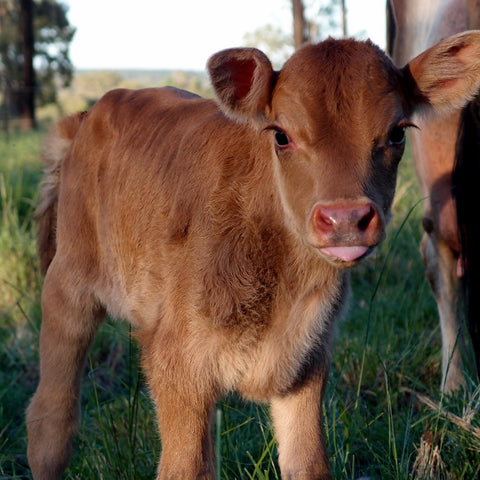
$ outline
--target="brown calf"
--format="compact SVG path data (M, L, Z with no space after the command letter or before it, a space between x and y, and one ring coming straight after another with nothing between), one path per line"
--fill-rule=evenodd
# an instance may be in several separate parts
M322 432L321 403L329 368L333 327L345 304L348 290L348 268L370 253L384 237L409 118L418 107L443 109L462 104L480 85L480 32L449 39L412 61L404 70L397 69L383 52L369 42L329 40L300 49L277 74L267 58L257 49L232 49L215 54L207 64L218 103L173 89L117 90L106 94L90 112L63 119L46 143L45 159L50 168L39 209L41 257L46 274L42 300L41 363L40 384L28 410L29 460L35 480L58 479L68 463L79 418L80 380L88 347L106 312L127 319L137 329L150 390L157 407L162 448L158 479L212 479L211 412L219 396L233 390L250 399L269 402L279 447L279 463L283 479L331 479L330 468Z

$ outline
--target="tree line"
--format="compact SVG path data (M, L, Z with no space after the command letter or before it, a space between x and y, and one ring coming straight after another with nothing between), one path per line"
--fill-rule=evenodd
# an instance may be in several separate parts
M35 110L37 106L55 102L59 85L68 85L73 75L73 66L69 57L69 46L76 29L68 22L66 5L56 0L0 0L0 120L6 129L10 120L14 119L21 130L33 129L36 125Z
M48 104L56 103L59 89L69 85L72 80L74 69L69 57L69 46L75 34L75 27L70 25L67 15L68 7L59 0L0 0L0 128L7 130L12 120L21 131L36 128L36 108ZM346 35L346 13L345 0L310 0L309 6L316 3L314 19L309 18L304 0L291 0L293 28L293 38L289 39L280 31L268 25L248 36L250 44L267 43L270 49L269 54L281 53L287 44L293 45L295 49L305 42L315 41L322 36L323 31L338 25L338 14L340 10L343 35Z

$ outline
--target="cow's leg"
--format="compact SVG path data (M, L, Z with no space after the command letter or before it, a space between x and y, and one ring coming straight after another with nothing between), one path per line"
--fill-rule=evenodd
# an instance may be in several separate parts
M179 332L169 334L160 334L155 338L145 334L139 335L143 348L143 363L151 394L156 405L162 448L157 480L211 480L215 478L213 445L211 429L212 417L217 396L216 390L212 384L210 371L197 368L201 360L196 358L194 352L187 354L182 342L183 335Z
M274 397L271 402L271 410L275 433L278 444L280 470L283 480L331 480L331 475L329 461L324 438L321 412L323 395L328 369L325 369L322 374L313 375L303 384L293 389L289 393Z
M421 245L421 251L426 271L426 275L435 298L439 314L442 338L442 379L441 388L446 393L450 393L462 387L465 381L462 370L462 355L463 347L462 324L458 309L458 297L460 289L460 282L457 275L457 259L448 245L441 241L433 234L424 234Z
M46 277L42 297L42 308L43 316L40 340L40 383L27 411L28 449L28 460L35 480L51 480L60 478L70 459L73 441L79 423L80 411L79 406L80 382L87 352L96 331L104 316L104 311L91 300L85 297L81 299L75 296L75 291L68 288L69 281L66 275L61 275L53 263Z

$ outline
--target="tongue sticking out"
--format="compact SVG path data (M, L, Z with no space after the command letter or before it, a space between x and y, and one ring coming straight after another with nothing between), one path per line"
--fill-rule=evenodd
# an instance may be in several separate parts
M346 262L350 262L358 259L367 253L370 247L362 246L341 246L339 247L329 247L321 248L320 251L325 255L329 257L334 258Z

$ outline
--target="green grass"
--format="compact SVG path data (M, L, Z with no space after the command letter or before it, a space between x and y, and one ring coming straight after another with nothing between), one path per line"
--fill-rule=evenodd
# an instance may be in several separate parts
M35 386L37 378L37 348L40 319L39 297L40 287L40 278L38 272L34 237L31 226L31 212L40 174L39 153L40 133L22 137L13 135L8 138L0 137L0 478L16 478L25 471L25 431L23 410Z
M325 430L335 479L355 479L365 476L375 479L432 478L425 475L414 476L413 469L423 433L428 430L436 442L443 463L433 478L476 479L480 471L480 442L475 433L458 426L441 412L425 406L411 391L419 392L440 403L444 410L461 417L467 412L476 387L472 379L465 394L446 399L440 396L440 337L436 308L425 279L418 251L421 229L422 208L411 162L407 158L402 163L393 220L388 230L388 238L375 256L352 272L352 294L348 313L339 325L329 383L324 404ZM24 411L38 379L37 343L41 317L39 305L41 282L35 250L32 216L40 177L39 148L44 132L0 137L0 479L30 478L25 456L26 442ZM154 479L160 444L156 431L153 409L138 366L137 350L126 324L109 319L103 326L93 345L83 380L82 423L71 464L65 475L66 479ZM217 471L222 479L279 479L275 446L265 406L248 403L232 395L218 403L214 433L217 450ZM478 418L473 417L472 426L480 429Z

